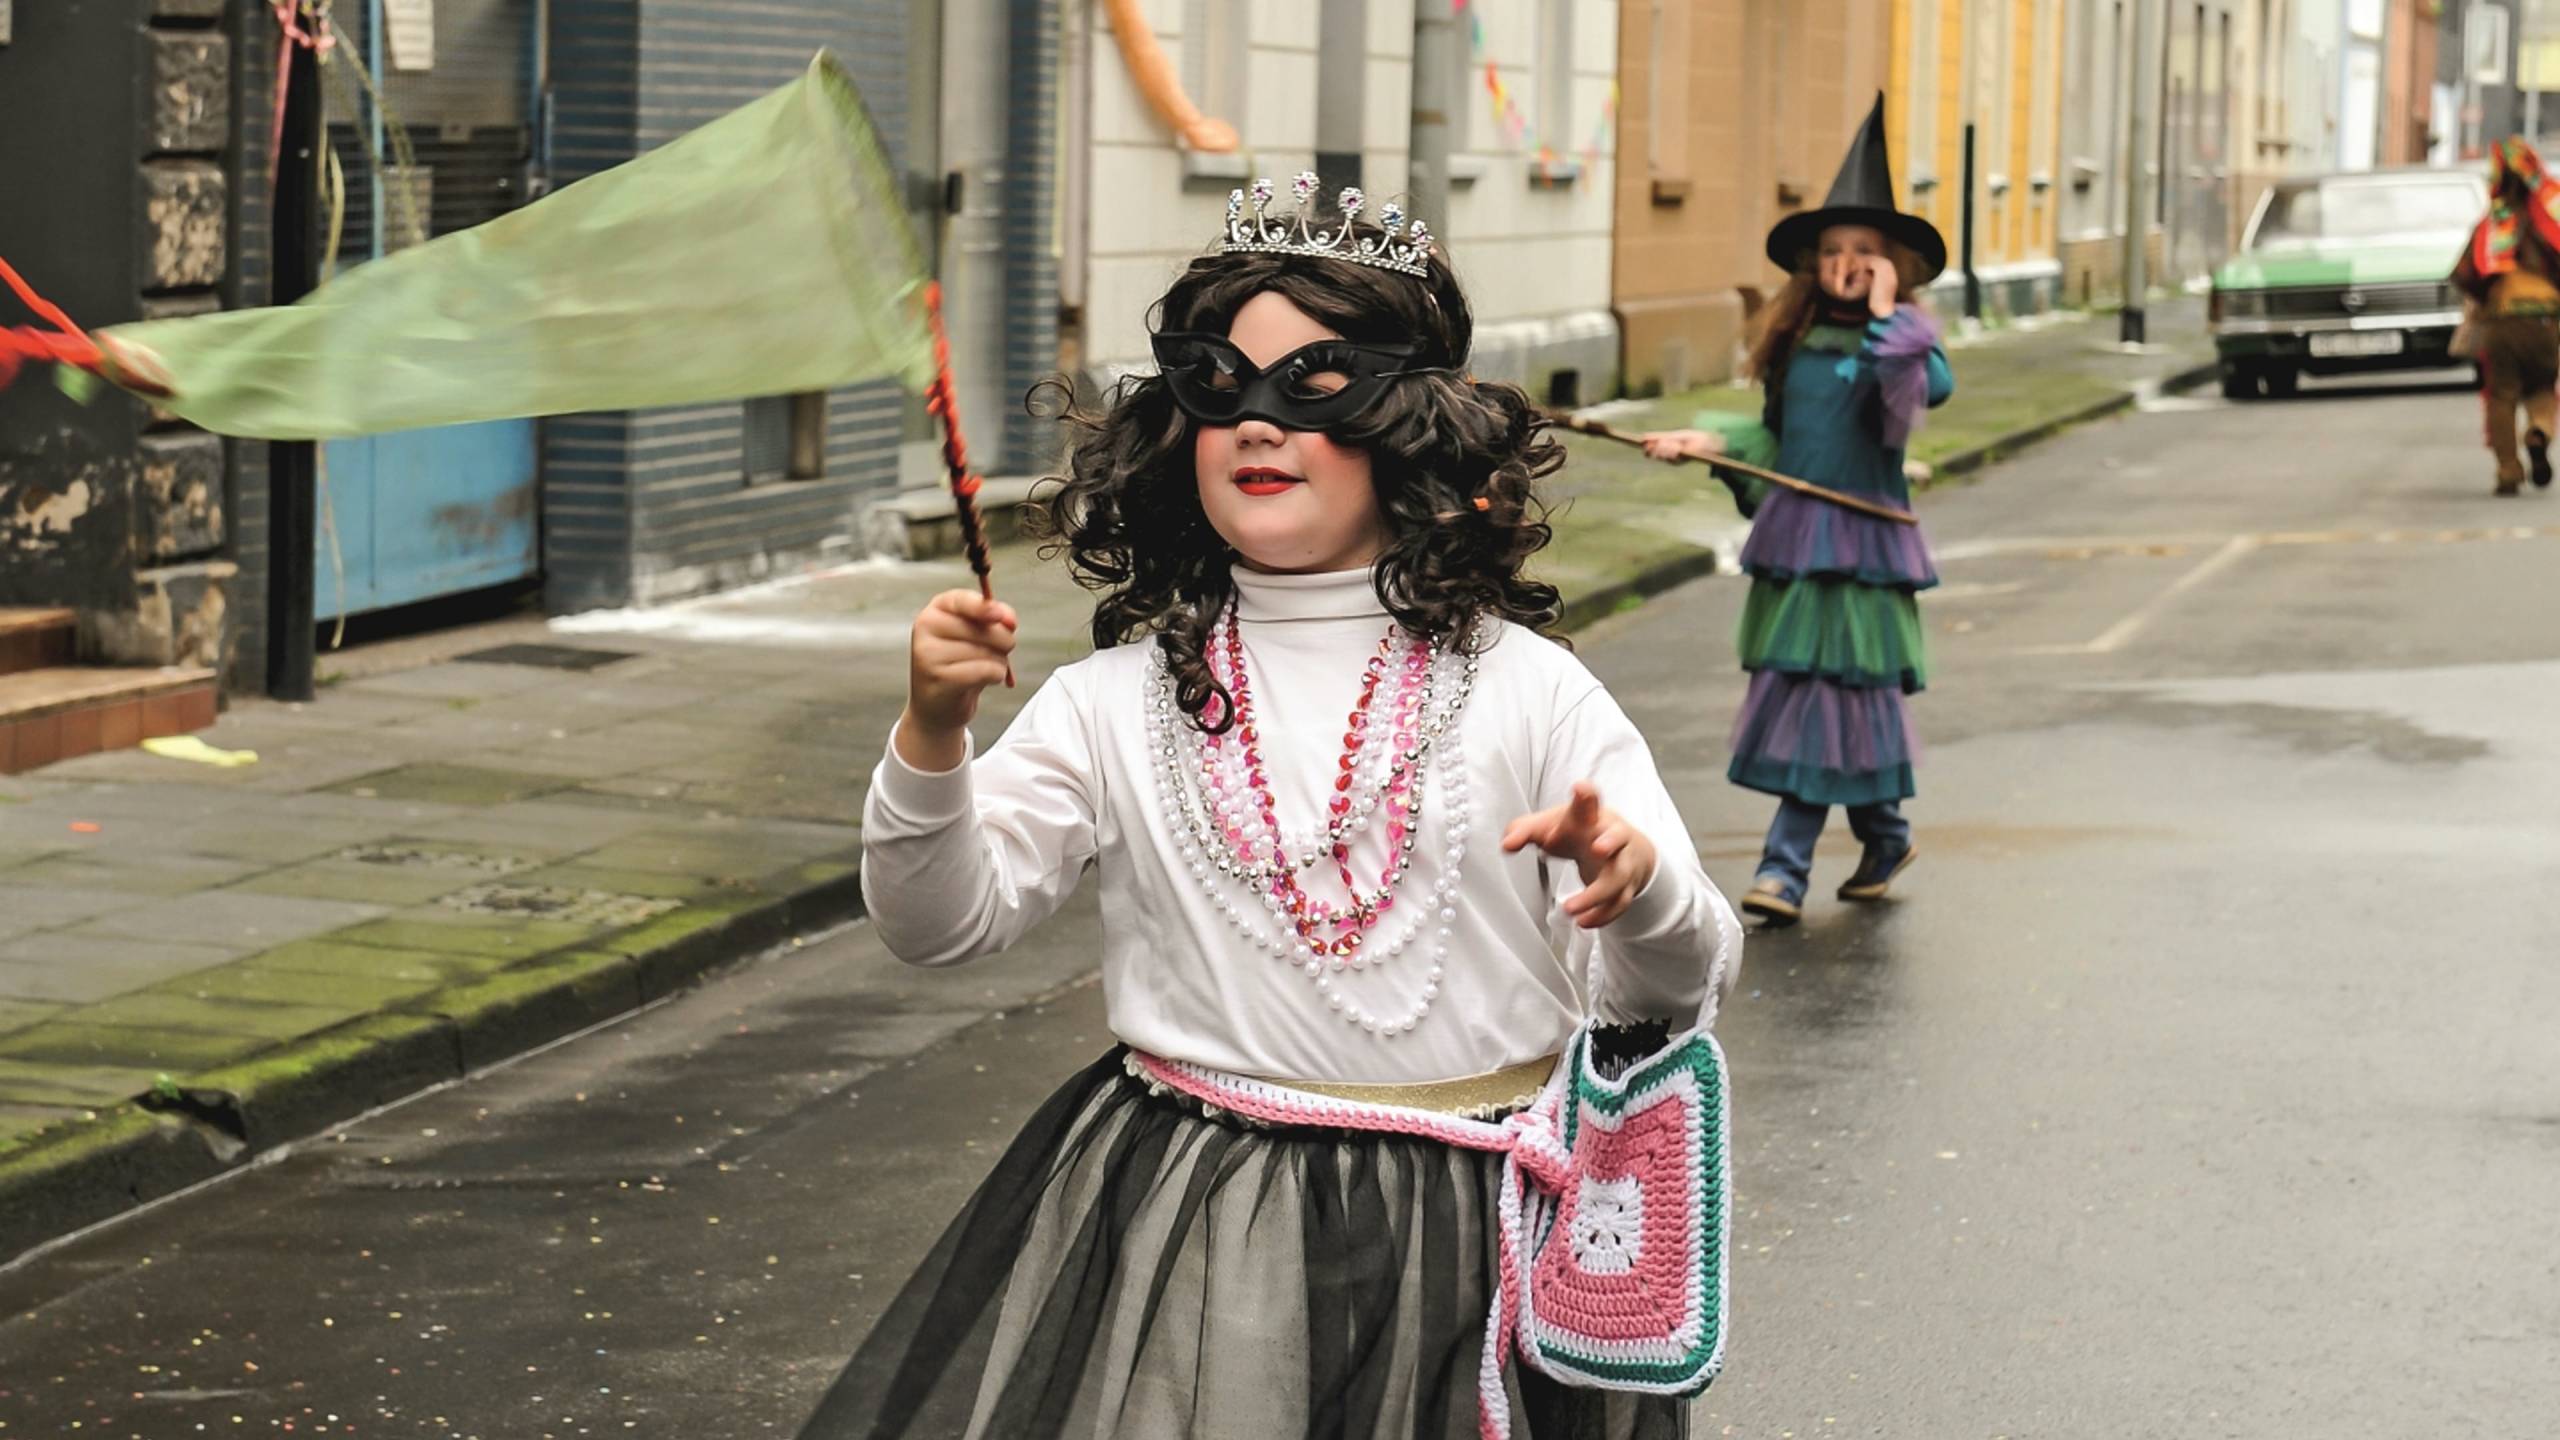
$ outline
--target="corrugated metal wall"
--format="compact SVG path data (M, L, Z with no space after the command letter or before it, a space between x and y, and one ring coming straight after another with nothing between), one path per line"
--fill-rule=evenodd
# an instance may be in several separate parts
M633 497L625 476L630 450L631 414L619 412L558 417L543 423L542 516L546 606L559 613L623 603L629 599ZM551 118L546 157L554 184L568 184L633 156L638 114L640 19L635 0L550 0Z
M546 600L555 611L654 601L750 579L852 533L863 500L894 485L903 399L891 386L866 386L835 392L829 399L824 475L818 478L748 482L742 404L569 418L552 423L545 452ZM930 9L913 18L905 0L653 0L635 20L632 0L554 0L555 167L565 181L684 134L798 75L817 48L832 48L854 76L893 155L902 152L908 130L907 81L911 25L932 25Z
M234 264L222 297L225 307L236 309L267 304L271 297L272 261L270 191L267 145L274 106L274 20L262 6L234 5L227 22L233 54L231 177L231 241ZM234 629L236 662L229 680L233 689L256 692L265 689L270 545L269 449L265 441L226 440L231 557L239 568L228 598Z
M1006 285L1005 414L999 455L983 463L1002 473L1046 473L1056 468L1053 453L1063 441L1056 422L1034 420L1021 404L1030 386L1058 370L1058 319L1057 150L1061 79L1059 0L1009 0L1009 112L1004 231Z

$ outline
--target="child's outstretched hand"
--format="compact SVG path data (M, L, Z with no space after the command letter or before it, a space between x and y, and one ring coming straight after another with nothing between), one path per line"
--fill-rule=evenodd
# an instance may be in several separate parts
M1723 436L1713 432L1695 429L1647 432L1640 437L1644 449L1651 458L1673 463L1688 457L1711 458L1725 453L1726 447Z
M966 727L975 716L982 692L1008 676L1008 656L1015 650L1018 616L1011 606L983 597L975 591L952 589L933 598L918 615L911 634L909 698L895 736L899 758L920 771L939 772L955 769L966 756Z
M1619 918L1654 875L1657 858L1653 843L1620 815L1602 805L1597 787L1587 781L1575 782L1570 802L1515 819L1503 834L1502 849L1511 853L1533 844L1551 856L1575 860L1586 888L1563 901L1564 911L1583 929L1598 929Z

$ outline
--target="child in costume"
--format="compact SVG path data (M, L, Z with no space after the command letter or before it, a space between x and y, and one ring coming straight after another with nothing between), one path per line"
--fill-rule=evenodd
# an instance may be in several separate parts
M1125 381L1081 429L1045 522L1098 602L1092 656L1053 673L995 745L974 754L966 724L1013 647L1014 612L967 591L937 597L915 624L909 702L874 776L865 815L864 889L883 942L912 964L952 964L1006 949L1058 907L1088 870L1102 887L1104 997L1118 1048L1068 1082L1025 1129L838 1380L806 1437L1459 1437L1490 1433L1614 1440L1686 1434L1678 1400L1568 1387L1500 1365L1486 1310L1499 1285L1501 1158L1418 1135L1245 1121L1164 1075L1478 1119L1512 1115L1539 1089L1587 1018L1681 1028L1707 1024L1739 966L1740 927L1700 865L1642 738L1592 675L1539 631L1556 617L1558 593L1521 573L1548 536L1533 484L1562 460L1523 392L1467 377L1471 311L1425 228L1343 191L1339 219L1316 223L1303 175L1294 225L1232 196L1227 243L1192 263L1155 308L1158 373Z
M2536 487L2550 486L2554 472L2548 452L2555 433L2555 384L2560 384L2560 185L2546 175L2536 151L2521 138L2509 138L2492 150L2492 208L2476 227L2451 277L2478 315L2478 350L2488 444L2495 457L2494 493L2503 497L2519 494L2528 473ZM2517 453L2517 411L2525 416L2524 458Z
M1733 732L1732 782L1780 797L1754 883L1740 905L1772 926L1799 920L1817 843L1832 805L1844 806L1863 854L1837 895L1850 902L1880 899L1917 853L1899 803L1912 795L1916 743L1904 699L1926 683L1925 644L1914 597L1938 579L1919 527L1725 473L1753 528L1739 560L1753 581L1740 626L1739 655L1752 680ZM1699 416L1700 428L1646 435L1647 450L1664 460L1729 454L1833 490L1908 512L1903 449L1925 410L1947 400L1954 384L1934 321L1909 298L1945 268L1945 241L1925 219L1895 211L1880 97L1821 209L1790 215L1771 230L1766 252L1791 278L1761 314L1748 368L1766 392L1759 421L1718 411Z

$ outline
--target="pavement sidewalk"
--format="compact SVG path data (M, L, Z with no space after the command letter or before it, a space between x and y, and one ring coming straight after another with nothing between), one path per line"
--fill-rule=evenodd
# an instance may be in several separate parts
M258 1152L656 1000L724 964L857 914L858 819L866 776L903 696L905 630L926 597L969 580L958 562L856 562L659 610L510 621L322 658L322 695L309 705L239 702L202 739L258 758L231 768L117 751L0 779L0 1259L237 1166ZM1943 473L2197 371L2206 359L2199 306L2183 299L2153 312L2154 353L2114 354L2105 318L1997 332L1958 350L1959 398L1939 415L1929 452ZM1541 563L1578 625L1716 567L1742 534L1722 487L1601 442L1573 439L1555 545ZM991 695L980 733L992 735L1048 670L1083 653L1089 603L1058 567L1020 544L998 550L995 582L1026 617L1019 690ZM1620 425L1676 424L1702 405L1756 403L1747 392L1724 388L1610 409Z

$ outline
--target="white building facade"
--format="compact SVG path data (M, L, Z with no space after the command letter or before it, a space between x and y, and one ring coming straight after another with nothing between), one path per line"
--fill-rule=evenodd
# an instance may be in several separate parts
M1577 400L1611 392L1620 358L1610 276L1618 6L1613 0L1068 0L1059 235L1062 355L1068 369L1102 383L1148 364L1149 308L1183 267L1221 237L1228 193L1266 175L1282 186L1299 171L1316 170L1326 196L1357 183L1377 202L1432 192L1412 171L1416 87L1451 101L1445 214L1410 199L1466 282L1477 317L1476 374L1523 383L1542 399ZM1234 130L1233 149L1208 148L1217 127L1183 123L1181 107ZM1448 43L1416 47L1417 20L1438 20ZM1117 33L1124 20L1144 29L1137 37Z

